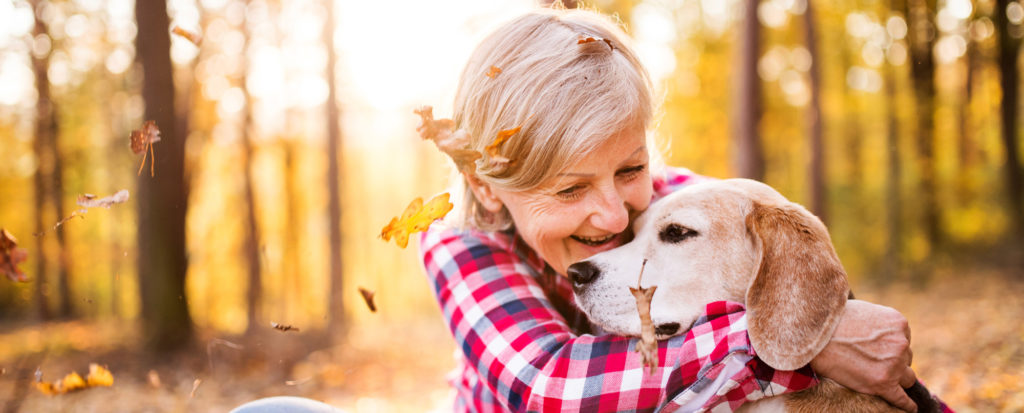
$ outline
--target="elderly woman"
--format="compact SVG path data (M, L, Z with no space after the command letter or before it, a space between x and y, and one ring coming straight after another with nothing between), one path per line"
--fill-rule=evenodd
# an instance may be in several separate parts
M571 283L565 275L570 264L628 242L632 220L662 196L702 178L684 169L662 167L647 132L651 124L653 103L650 79L619 27L602 15L588 11L543 9L524 15L500 27L476 48L461 76L454 109L454 126L471 148L484 154L498 132L519 129L499 150L465 165L467 159L454 157L462 172L456 182L462 203L448 223L437 222L421 237L421 255L441 308L461 352L463 364L452 383L457 391L456 411L538 411L561 410L605 411L736 407L769 394L801 390L816 384L815 372L863 393L876 394L908 412L917 408L902 390L914 384L907 321L893 309L853 300L831 341L809 366L794 372L776 371L754 358L743 366L728 362L730 353L750 351L745 329L730 323L743 313L705 315L716 321L703 338L714 340L714 351L697 353L692 342L681 335L659 343L662 363L653 375L644 373L640 356L632 351L638 339L599 334L572 304Z

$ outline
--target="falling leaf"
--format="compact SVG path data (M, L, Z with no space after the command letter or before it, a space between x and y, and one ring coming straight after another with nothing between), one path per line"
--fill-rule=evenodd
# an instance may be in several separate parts
M196 392L199 386L202 382L202 380L198 378L196 378L193 383L193 386L189 396L190 399L194 398Z
M300 329L296 327L294 327L290 325L284 325L273 322L271 322L271 327L275 329L279 330L283 332L292 331L298 332Z
M455 124L451 119L444 119L434 120L431 106L423 106L413 112L421 117L421 124L416 128L422 139L430 140L434 142L438 149L450 157L460 171L471 175L475 173L476 160L481 158L482 154L471 147L469 136L464 130L454 130Z
M0 228L0 272L7 276L9 280L17 282L22 282L26 281L26 276L18 267L19 263L26 260L27 256L26 250L17 247L17 241L15 237L4 228Z
M89 367L90 371L85 380L76 372L72 372L64 376L63 378L52 383L42 381L42 371L37 369L35 374L36 378L36 388L41 392L49 396L64 394L73 391L95 387L108 387L113 385L113 376L109 370L95 363L91 363Z
M641 321L641 337L636 346L635 351L640 353L645 367L649 367L651 375L656 371L658 364L658 347L655 337L655 330L650 313L651 301L657 286L652 286L648 288L641 288L642 273L648 259L644 259L638 278L638 288L629 287L630 291L634 297L636 302Z
M404 249L407 245L409 236L414 233L425 231L434 220L442 218L453 208L453 204L449 202L449 193L445 192L431 199L428 203L424 205L422 199L418 197L411 202L401 216L393 218L389 224L382 228L380 237L387 241L394 237L397 245Z
M153 144L161 140L160 136L160 132L156 125L155 121L149 120L144 123L141 129L131 131L130 139L130 147L135 154L143 152L144 156L138 172L140 174L146 162L147 156L146 152L148 149L148 155L150 159L151 170L151 176L155 175L154 174L155 154L153 150Z
M154 388L161 388L162 385L160 377L157 371L151 368L147 374L147 380L150 386Z
M77 199L77 205L88 208L101 207L109 209L112 205L126 202L129 198L129 190L123 189L112 195L107 197L97 199L96 195L90 194L86 194L80 195Z
M500 164L508 164L511 162L508 158L502 157L499 153L501 147L509 138L517 133L521 130L521 127L515 127L515 128L499 131L495 138L485 149L492 162Z
M184 29L179 26L175 25L172 29L172 33L176 35L180 36L197 46L199 46L202 39L202 36L195 32Z
M377 310L374 302L374 298L375 292L364 288L360 286L358 289L363 299L371 312L376 312Z
M503 71L498 67L491 65L487 73L485 75L490 78L494 78Z

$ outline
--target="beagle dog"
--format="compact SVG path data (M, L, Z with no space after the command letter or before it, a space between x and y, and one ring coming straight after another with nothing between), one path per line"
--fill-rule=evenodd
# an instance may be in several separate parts
M851 295L846 276L823 223L803 207L788 200L766 184L746 179L731 179L698 183L680 190L651 205L635 222L633 241L570 266L567 272L573 283L577 304L595 324L614 334L641 336L641 322L630 287L637 286L642 261L647 259L642 276L643 286L658 286L652 298L650 314L659 339L685 333L710 302L727 300L746 304L750 342L763 362L778 370L794 370L808 364L828 343ZM899 410L877 397L856 393L826 378L817 387L744 405L742 411L812 411L883 412ZM923 412L938 409L926 389L918 383L914 392L908 391Z

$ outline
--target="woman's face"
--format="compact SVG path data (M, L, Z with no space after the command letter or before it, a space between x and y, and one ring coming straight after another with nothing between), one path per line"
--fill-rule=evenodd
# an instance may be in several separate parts
M638 128L617 134L580 162L528 191L507 191L496 188L492 191L509 211L517 229L528 245L559 273L564 275L570 264L626 243L630 237L628 231L633 218L648 207L652 197L652 184L649 172L649 156L643 129Z

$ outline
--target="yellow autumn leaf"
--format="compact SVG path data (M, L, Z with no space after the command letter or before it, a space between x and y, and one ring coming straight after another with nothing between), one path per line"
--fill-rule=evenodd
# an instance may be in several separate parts
M50 396L60 394L59 390L56 387L53 383L45 382L36 382L35 384L37 389L44 394Z
M113 377L111 372L102 366L92 362L89 367L89 372L87 376L86 381L89 387L104 386L112 386L113 382Z
M501 147L509 138L517 133L521 130L521 126L510 129L499 131L496 137L489 145L485 147L485 150L491 159L492 162L503 164L507 164L511 162L508 158L503 157L499 153Z
M72 372L68 374L59 382L58 387L61 392L64 393L85 388L88 387L84 379L76 372Z
M386 241L395 238L396 244L403 249L407 246L409 236L414 233L425 231L434 220L442 218L453 208L453 204L449 202L450 193L442 193L423 205L422 197L414 199L407 207L400 217L395 217L381 230L380 237Z

